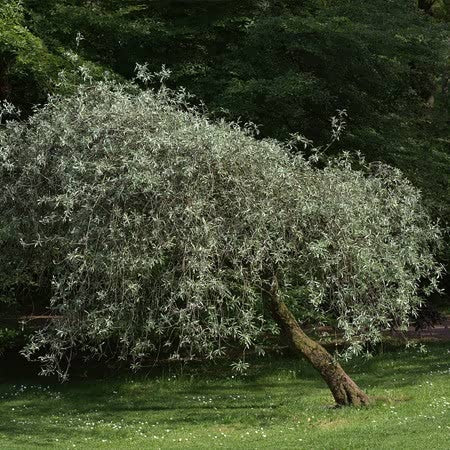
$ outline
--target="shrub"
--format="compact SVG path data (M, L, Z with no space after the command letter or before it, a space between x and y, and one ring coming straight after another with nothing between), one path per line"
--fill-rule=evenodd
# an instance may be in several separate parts
M21 342L20 337L20 333L16 330L11 329L6 327L4 328L0 327L0 357L3 352L7 350L16 346L18 342Z

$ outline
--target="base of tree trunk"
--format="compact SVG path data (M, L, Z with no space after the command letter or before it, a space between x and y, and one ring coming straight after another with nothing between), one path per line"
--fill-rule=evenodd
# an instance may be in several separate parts
M281 329L282 333L287 337L292 348L301 353L312 365L320 374L327 384L338 406L364 406L370 404L370 399L345 372L341 366L325 348L315 341L306 335L289 309L279 296L277 280L274 276L273 282L267 285L267 289L263 289L263 293L269 306L273 317Z
M366 393L359 388L353 380L349 377L338 363L334 363L337 365L336 369L338 369L332 380L325 380L329 387L338 406L365 406L370 403L370 399ZM337 373L341 372L341 374Z

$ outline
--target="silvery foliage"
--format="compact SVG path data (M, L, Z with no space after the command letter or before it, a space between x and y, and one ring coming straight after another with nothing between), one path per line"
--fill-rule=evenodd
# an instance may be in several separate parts
M114 353L136 367L146 357L167 351L174 357L221 356L228 345L254 347L269 324L260 293L267 278L276 273L286 300L335 315L349 345L348 354L360 352L364 343L378 341L381 330L394 326L404 326L420 304L421 287L428 293L436 289L441 269L433 258L433 251L440 239L440 232L421 206L420 193L395 169L379 164L353 163L348 155L329 161L321 169L300 154L293 155L288 146L272 140L255 140L253 125L209 121L204 114L186 105L186 94L162 88L157 91L107 81L88 81L69 97L50 96L49 103L24 122L10 121L0 130L1 219L13 223L23 246L39 246L42 268L53 272L52 323L36 333L24 352L29 358L36 354L44 365L43 373L57 372L63 378L67 375L66 364L75 348L96 356Z

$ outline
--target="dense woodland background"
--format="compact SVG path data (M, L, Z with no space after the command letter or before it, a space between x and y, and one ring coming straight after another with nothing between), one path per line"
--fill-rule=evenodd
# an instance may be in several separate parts
M134 77L136 63L147 63L150 70L159 71L163 65L170 70L169 87L184 87L193 95L192 103L204 102L211 116L253 122L259 126L260 136L287 140L292 133L300 133L320 146L330 141L330 117L344 108L348 115L347 129L341 139L328 152L360 151L371 161L380 160L399 167L422 192L433 216L446 226L450 223L450 164L448 98L450 1L321 0L196 0L148 1L126 0L81 1L69 0L0 0L0 98L8 100L20 107L24 116L31 113L34 107L45 102L48 94L68 90L59 75L63 71L67 77L74 77L72 68L81 63L87 65L95 76L102 77L106 71L119 78L130 79ZM0 269L0 306L6 314L42 311L47 299L48 286L43 280L19 279ZM2 267L28 263L14 260L8 252L8 231L0 226L1 245L0 260ZM441 253L441 261L449 267L449 246Z

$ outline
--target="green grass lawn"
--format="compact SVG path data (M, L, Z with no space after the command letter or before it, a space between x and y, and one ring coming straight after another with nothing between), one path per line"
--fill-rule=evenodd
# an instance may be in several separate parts
M0 448L15 449L60 447L65 448L228 448L367 449L450 449L450 343L426 345L426 352L413 348L408 350L397 348L368 360L355 360L346 367L356 381L378 400L375 404L364 409L349 408L333 409L330 392L307 364L294 358L270 357L254 360L246 376L236 376L227 366L213 365L180 369L166 368L158 373L145 376L76 380L63 385L46 383L45 379L0 379Z

